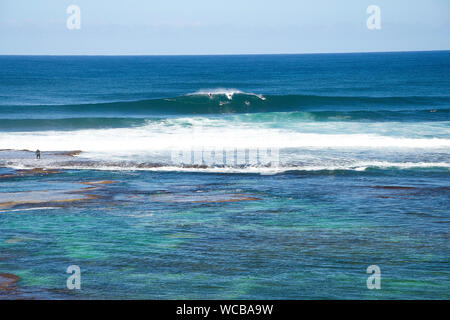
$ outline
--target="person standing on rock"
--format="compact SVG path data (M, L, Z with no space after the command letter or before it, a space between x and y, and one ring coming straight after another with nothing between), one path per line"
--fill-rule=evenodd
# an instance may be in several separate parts
M35 153L36 155L36 159L40 159L41 157L41 153L39 149L37 149Z

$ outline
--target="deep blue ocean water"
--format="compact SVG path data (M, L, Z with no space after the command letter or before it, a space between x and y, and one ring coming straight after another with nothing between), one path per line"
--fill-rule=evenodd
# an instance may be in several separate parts
M343 54L214 56L0 56L0 272L19 276L16 285L0 292L1 298L224 299L449 299L450 145L450 51L432 52ZM82 290L66 289L67 266L79 265L82 275ZM381 268L381 289L368 290L366 268L372 264ZM266 150L277 162L262 163L261 156ZM182 162L174 161L174 155L185 154ZM35 159L34 150L41 149L41 160Z

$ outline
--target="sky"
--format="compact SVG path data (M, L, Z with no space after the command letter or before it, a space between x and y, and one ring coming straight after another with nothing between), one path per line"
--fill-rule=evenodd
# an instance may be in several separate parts
M450 0L236 0L131 0L123 1L101 0L0 0L0 54L109 55L202 54L256 54L355 52L438 50L450 50ZM368 5L377 5L380 9L380 29L368 29L366 22L370 15L366 12ZM80 7L80 29L68 29L66 23L71 14L66 12L70 4Z

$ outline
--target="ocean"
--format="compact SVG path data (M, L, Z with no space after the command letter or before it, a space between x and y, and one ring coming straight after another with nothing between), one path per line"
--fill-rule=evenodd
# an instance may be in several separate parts
M183 56L0 56L0 298L69 299L449 299L450 273L449 251L450 193L450 51L423 52L281 55ZM69 265L80 268L81 290L67 287ZM368 289L368 266L379 266L381 288ZM35 150L40 149L42 159L36 159Z

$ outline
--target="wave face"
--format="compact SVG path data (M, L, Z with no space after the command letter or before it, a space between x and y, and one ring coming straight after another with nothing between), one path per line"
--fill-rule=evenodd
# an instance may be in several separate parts
M3 131L43 131L50 130L65 131L89 129L128 128L144 126L152 122L159 122L169 119L191 117L196 115L215 120L219 118L226 120L232 119L236 122L255 123L269 123L276 127L314 122L421 122L445 122L450 120L450 97L362 97L286 95L278 96L247 93L233 89L217 89L215 90L202 90L178 97L137 101L124 101L104 103L65 105L0 106L0 126ZM186 125L191 125L188 119Z
M201 91L177 97L136 101L123 101L104 103L65 105L1 106L2 113L0 119L15 117L21 118L27 114L31 117L41 119L42 113L47 114L54 118L74 117L78 115L101 118L105 116L155 116L205 114L261 113L272 112L299 112L295 115L299 118L306 117L319 121L326 121L331 119L350 120L377 120L381 121L394 120L412 121L417 120L450 120L450 97L437 97L415 96L403 97L327 96L297 95L267 95L246 93L233 89L223 90L218 89ZM104 118L97 121L105 121Z
M28 57L22 58L0 57L0 149L58 151L82 150L78 159L94 162L73 163L43 162L50 167L143 168L165 168L189 170L202 169L195 166L188 168L172 163L170 157L172 151L188 149L192 151L234 149L244 150L271 149L279 151L281 170L356 170L373 167L418 168L440 167L447 170L450 146L450 82L448 78L450 56L448 52L419 54L318 56L215 57L142 57L109 59L73 58L52 58ZM3 159L3 165L20 167L34 165L23 157ZM253 164L239 170L263 170L263 166ZM201 170L210 170L214 165L208 164ZM37 66L32 71L29 63ZM14 72L22 75L14 78ZM46 69L42 65L54 66Z

